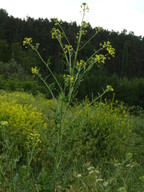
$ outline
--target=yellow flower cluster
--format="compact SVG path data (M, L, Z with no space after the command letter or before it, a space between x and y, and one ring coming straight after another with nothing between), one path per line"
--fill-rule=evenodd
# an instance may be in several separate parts
M105 44L100 43L101 48L103 48L107 50L109 55L111 55L113 58L115 55L115 49L114 49L109 41L105 42L103 43Z
M89 24L84 21L82 23L82 35L86 35L87 34L87 30L86 29L88 28ZM79 32L76 37L78 39Z
M56 28L53 28L51 32L52 38L52 39L56 38L57 39L61 39L62 38L62 34L60 30Z
M77 61L76 68L85 68L86 66L86 62L84 60L80 60L80 61L81 62Z
M106 90L106 92L113 91L115 90L111 87L113 86L107 85Z
M8 130L10 133L12 138L10 139L15 139L22 144L26 144L24 143L30 140L28 139L33 136L37 142L40 142L41 138L40 137L39 130L41 129L45 129L47 126L47 121L45 121L46 119L40 111L38 111L36 107L34 107L30 104L25 104L25 105L18 103L17 102L14 97L8 100L6 96L5 98L5 95L0 95L0 122L2 126L8 126ZM14 136L17 135L16 137Z
M74 77L70 75L63 75L64 79L67 84L69 82L73 83L74 79Z
M34 144L41 143L40 136L40 134L35 130L27 136L29 142L33 141L36 143Z
M97 33L101 31L103 28L99 26L95 28L95 29Z
M62 20L58 20L58 18L54 18L53 21L55 23L55 27L56 26L60 24L61 25L63 23Z
M96 60L99 64L102 63L104 64L106 59L106 58L107 57L102 54L96 54L95 57Z
M65 53L67 53L67 52L71 55L72 55L74 51L72 45L65 45L64 48Z
M28 46L29 45L32 43L32 38L30 37L25 37L23 41L23 45L26 49Z
M89 12L89 8L87 4L88 3L82 3L82 5L80 6L84 13L85 11Z
M36 67L33 68L32 66L31 71L33 75L34 76L38 74L39 72L38 68Z
M89 24L84 21L82 23L83 28L88 28Z

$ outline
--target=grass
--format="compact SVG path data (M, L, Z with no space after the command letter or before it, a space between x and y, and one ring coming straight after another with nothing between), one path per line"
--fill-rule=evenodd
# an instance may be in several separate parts
M11 107L8 116L4 119L4 104L1 110L0 119L1 123L0 128L0 135L1 139L0 146L0 191L18 191L22 192L27 191L41 192L48 191L77 191L96 191L101 192L105 191L110 192L120 191L135 192L133 191L141 192L144 188L144 160L143 155L144 127L144 122L142 117L142 113L138 116L129 115L126 107L121 104L105 103L100 103L96 102L92 106L88 106L89 100L80 103L76 103L69 108L65 121L65 128L62 140L62 155L60 168L55 177L53 172L53 168L55 161L56 148L57 142L55 132L57 132L56 128L56 124L54 120L54 111L57 104L51 100L47 100L43 96L35 97L29 94L20 92L0 92L1 101L4 103L8 102ZM16 111L18 105L23 106L25 110L27 107L30 114L37 111L41 122L36 129L40 142L38 142L37 134L33 134L30 138L30 131L22 132L23 126L18 130L18 124L12 125L16 122L11 120L12 110ZM26 125L30 118L21 119ZM42 122L48 126L42 126ZM33 129L30 125L29 130ZM24 133L25 138L22 137Z

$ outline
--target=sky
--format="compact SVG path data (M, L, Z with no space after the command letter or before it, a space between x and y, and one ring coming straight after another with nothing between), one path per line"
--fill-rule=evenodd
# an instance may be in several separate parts
M0 5L0 9L5 9L8 13L8 14L19 18L26 19L27 17L31 17L36 19L41 18L45 19L46 18L50 19L52 18L56 18L60 19L64 21L71 22L76 21L79 25L81 20L80 5L85 1L88 5L90 10L87 14L85 20L90 23L92 27L96 27L100 26L107 30L113 30L116 32L121 32L125 29L128 33L133 31L135 35L144 37L144 0L1 0Z

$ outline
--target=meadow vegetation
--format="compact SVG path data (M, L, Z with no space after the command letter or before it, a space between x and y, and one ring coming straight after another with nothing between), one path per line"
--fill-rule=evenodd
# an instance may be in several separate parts
M61 161L59 170L55 176L53 172L56 159L57 148L58 142L56 133L57 127L55 120L55 112L58 104L53 100L47 100L42 95L35 97L27 93L21 92L9 92L1 91L0 96L0 142L1 149L0 154L0 191L99 191L140 191L144 190L144 173L143 169L144 159L143 145L144 135L144 122L142 117L137 117L130 115L126 107L116 102L95 102L91 106L88 99L79 104L75 102L73 106L69 107L65 121L65 128L63 133L63 137L61 141Z
M31 69L34 77L36 76L43 82L47 89L51 98L52 99L48 99L42 94L33 95L22 91L15 91L11 92L0 90L0 191L23 192L59 192L63 191L72 192L104 192L140 192L144 190L144 154L143 150L144 144L144 114L142 109L137 110L135 114L135 109L127 107L122 103L118 101L103 100L102 97L106 94L113 94L113 88L108 84L104 90L95 97L90 100L86 97L82 102L78 101L76 97L79 87L85 76L94 66L104 64L106 59L109 59L115 55L115 50L109 41L100 44L99 49L94 51L86 60L79 58L79 51L89 43L102 29L98 27L91 38L83 44L81 44L82 39L86 34L88 25L84 20L86 12L89 11L87 4L83 3L81 7L82 11L82 20L81 25L76 37L76 48L71 45L61 25L61 21L55 20L55 26L51 32L52 37L58 41L63 53L63 58L66 70L63 76L63 82L61 83L53 72L50 67L50 59L46 63L38 52L39 44L33 45L31 37L26 37L23 42L23 46L31 48L38 56L48 71L48 76L44 77L40 74L40 69L36 66ZM54 83L50 84L45 80L52 77Z

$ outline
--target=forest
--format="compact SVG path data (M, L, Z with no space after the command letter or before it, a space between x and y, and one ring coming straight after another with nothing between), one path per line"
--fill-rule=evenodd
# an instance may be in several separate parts
M6 10L0 8L0 192L140 192L144 191L144 72L144 37L139 36L135 36L133 32L128 33L125 29L121 32L109 31L100 27L92 28L90 24L85 22L84 17L89 9L87 4L83 3L81 7L82 19L80 26L74 22L68 23L54 18L49 20L40 18L36 19L28 17L25 19L15 18L9 15Z
M0 83L0 89L9 90L23 90L35 94L42 92L49 97L49 94L41 82L37 78L32 78L31 71L31 67L37 66L41 71L42 76L47 74L47 70L42 64L39 58L29 49L25 49L22 45L24 37L32 37L33 41L40 44L39 51L45 61L50 60L50 67L62 83L62 74L64 73L65 69L62 57L61 58L62 53L57 41L51 38L51 30L54 26L54 19L49 20L40 18L36 19L28 17L24 20L7 15L9 14L5 10L1 9L0 12ZM119 32L104 30L104 29L94 37L87 45L84 49L80 51L79 57L83 57L85 59L91 55L94 49L98 49L101 42L106 41L110 41L116 52L115 57L110 60L107 60L104 65L102 64L95 66L85 77L84 81L82 82L78 92L77 97L80 100L84 99L86 95L90 99L100 93L105 86L109 83L114 89L115 95L115 99L122 101L129 106L137 106L144 107L144 41L144 37L140 36L135 36L133 32L126 33L128 32L124 29L120 34ZM67 35L72 46L75 46L76 37L79 27L76 22L68 23L63 21L62 26ZM96 32L88 23L87 31L87 35L83 37L83 42L85 42ZM53 83L51 78L47 78L49 82ZM105 97L111 98L112 94Z

